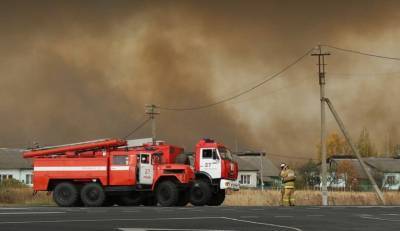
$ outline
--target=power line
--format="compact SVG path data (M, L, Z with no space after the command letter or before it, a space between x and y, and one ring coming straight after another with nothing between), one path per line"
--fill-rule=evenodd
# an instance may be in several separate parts
M125 136L122 138L124 139L128 138L130 136L140 129L142 127L149 121L152 119L149 118L147 119L140 124L136 127L129 133Z
M398 76L400 73L399 71L395 72L391 72L371 73L335 73L329 72L330 77L331 76L348 77L361 77L359 76L366 77L398 77Z
M159 106L158 108L163 110L178 111L184 111L197 110L206 108L210 107L230 101L243 95L248 93L265 84L277 77L279 76L286 71L299 62L304 58L308 56L314 48L313 48L309 50L304 54L289 64L279 71L269 76L259 83L230 97L224 98L215 102L198 106L192 107L165 107Z
M229 102L234 105L244 103L248 103L246 102L254 100L256 101L262 99L266 99L262 96L270 95L274 94L283 90L286 90L293 87L297 87L301 85L305 85L303 80L302 82L297 82L293 84L288 85L277 89L273 91L271 91L264 93L255 95L251 97L245 98L243 100L234 102Z
M378 58L387 59L396 61L400 61L400 58L394 57L385 56L373 54L372 53L368 53L360 51L354 50L349 49L341 48L338 47L325 44L324 44L320 46L322 46L327 47L341 51L346 52L353 53L361 55L373 57Z

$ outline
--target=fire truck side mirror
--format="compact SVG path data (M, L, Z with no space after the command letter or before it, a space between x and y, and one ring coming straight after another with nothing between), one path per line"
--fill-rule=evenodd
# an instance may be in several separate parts
M157 153L154 153L152 159L152 164L160 164L161 162L161 157L163 153L161 152Z
M219 158L216 150L214 149L213 148L212 155L213 160L219 160Z

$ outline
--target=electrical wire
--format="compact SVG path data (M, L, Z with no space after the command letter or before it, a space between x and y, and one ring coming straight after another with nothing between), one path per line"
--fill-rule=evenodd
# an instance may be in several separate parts
M383 73L385 72L379 73L331 73L330 71L329 76L350 77L360 77L360 76L368 78L369 77L395 77L397 78L400 73L400 72L391 72Z
M307 52L289 64L279 71L269 76L259 83L232 96L227 97L212 103L191 107L166 107L158 106L157 108L162 109L160 110L179 111L183 111L198 110L218 105L232 100L250 92L263 85L267 83L280 75L298 63L313 51L314 48L307 50Z
M353 53L355 54L367 56L378 58L387 59L396 61L400 61L400 58L394 57L385 56L373 54L372 53L368 53L355 50L347 49L325 44L321 44L320 46L326 47L334 49L345 52Z
M136 127L129 133L125 136L122 138L124 139L128 138L130 136L140 129L142 127L149 121L152 119L149 118L147 119L140 124Z

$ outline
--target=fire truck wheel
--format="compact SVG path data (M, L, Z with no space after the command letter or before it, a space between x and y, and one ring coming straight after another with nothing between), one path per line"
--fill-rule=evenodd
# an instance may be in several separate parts
M76 187L72 183L68 182L64 182L57 184L53 192L53 199L58 206L63 207L69 207L74 206L78 203L79 199L79 193Z
M162 206L167 206L165 207L174 206L177 204L179 196L179 192L175 183L171 181L163 181L157 187L156 196L158 203Z
M143 199L143 195L139 192L133 191L135 192L131 192L128 194L124 195L120 197L117 204L121 206L138 206L142 203Z
M225 198L225 190L220 190L216 193L213 193L211 198L208 204L210 206L218 206L222 204L224 202Z
M209 183L203 180L197 180L192 187L190 191L190 202L195 206L202 206L207 204L210 200L212 195L211 188Z
M85 206L90 207L95 207L102 206L105 201L106 197L105 193L102 187L102 186L97 183L86 183L88 184L84 185L81 191L81 199Z
M189 202L190 198L189 195L190 195L188 190L181 190L179 194L179 198L177 203L176 206L186 206Z

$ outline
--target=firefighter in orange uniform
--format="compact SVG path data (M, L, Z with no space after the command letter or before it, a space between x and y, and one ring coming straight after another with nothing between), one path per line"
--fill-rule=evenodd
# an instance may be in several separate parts
M280 170L281 184L281 195L280 204L281 206L285 204L283 204L284 191L285 191L283 179L283 173L286 165L285 163L281 163L280 167L281 171Z
M284 164L281 164L281 171L280 175L282 179L284 189L282 195L282 205L287 206L295 206L294 202L295 180L296 179L295 172L291 169L290 169L288 165Z

